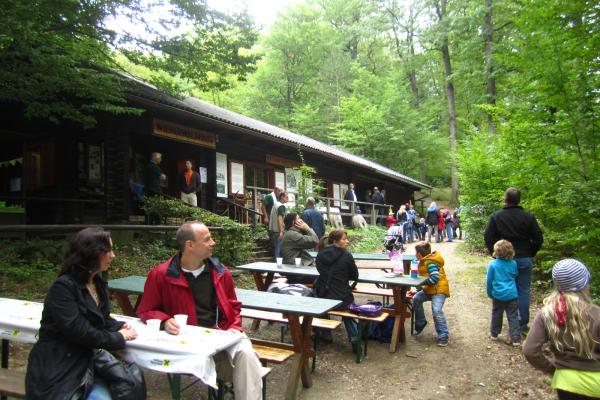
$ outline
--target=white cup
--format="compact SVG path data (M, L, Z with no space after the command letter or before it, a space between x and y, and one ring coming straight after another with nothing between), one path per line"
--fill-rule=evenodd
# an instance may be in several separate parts
M174 316L175 321L179 327L179 331L182 332L187 324L188 315L184 314L177 314L175 315Z
M296 257L295 260L295 265L296 267L300 267L302 264L302 259L300 257Z
M283 258L281 257L277 257L276 260L277 266L280 267L282 266L283 262Z
M159 319L148 319L146 322L146 324L150 331L157 332L160 330L161 320Z

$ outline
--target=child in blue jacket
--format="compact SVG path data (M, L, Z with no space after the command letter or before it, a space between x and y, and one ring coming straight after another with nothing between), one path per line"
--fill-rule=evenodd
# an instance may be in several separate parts
M496 258L489 263L487 271L487 293L488 297L492 298L492 314L490 328L490 338L495 341L502 329L503 317L504 312L506 312L509 328L509 335L506 343L515 346L520 346L520 328L518 316L518 300L517 289L515 280L518 274L517 265L513 259L515 254L512 244L506 240L500 240L494 244L493 256Z

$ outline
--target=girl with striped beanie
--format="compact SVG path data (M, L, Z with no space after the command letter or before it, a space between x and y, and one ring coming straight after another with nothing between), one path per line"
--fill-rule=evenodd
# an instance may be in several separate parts
M591 275L584 263L574 259L564 259L555 264L552 271L555 290L544 300L542 309L537 314L523 347L524 356L535 367L553 375L551 386L557 391L558 399L600 399L600 308L592 302L589 290ZM548 343L551 354L544 353L543 348Z

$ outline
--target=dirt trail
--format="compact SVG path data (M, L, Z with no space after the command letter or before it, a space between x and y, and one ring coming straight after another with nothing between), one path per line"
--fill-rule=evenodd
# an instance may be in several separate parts
M446 262L446 271L451 285L451 295L444 307L450 330L450 342L447 348L437 348L429 302L425 308L429 324L418 338L408 337L407 343L394 354L389 353L386 345L371 341L367 358L360 364L354 363L349 348L343 340L343 332L337 332L335 344L326 347L321 351L317 370L313 375L313 388L301 391L301 399L481 399L519 399L524 397L543 400L553 398L548 385L549 379L531 367L523 357L520 350L500 342L491 342L487 336L491 308L484 289L485 269L488 260L480 257L466 257L454 253L459 242L432 245L441 252ZM272 387L277 385L273 376L270 380ZM272 398L281 398L273 392ZM508 325L504 322L504 333Z

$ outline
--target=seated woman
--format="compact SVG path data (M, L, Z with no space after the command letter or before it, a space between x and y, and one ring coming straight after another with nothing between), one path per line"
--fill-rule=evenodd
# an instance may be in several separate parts
M309 252L319 243L319 239L315 232L295 213L289 213L284 218L284 227L285 231L283 237L281 247L281 253L284 264L295 264L295 258L301 258L302 265L314 265L314 261ZM313 279L309 277L293 276L287 275L287 282L291 284L298 283L312 283Z
M84 379L93 359L94 349L101 348L109 350L121 349L125 347L125 341L136 339L137 333L129 324L115 320L109 315L111 306L106 282L100 277L99 273L106 271L115 256L112 249L112 243L109 233L99 228L87 228L74 235L65 256L61 274L51 286L45 299L38 342L34 345L29 356L26 378L26 399L112 399L106 383L96 379Z
M346 250L349 244L349 240L345 231L339 229L331 232L327 237L323 238L319 246L320 250L316 258L316 266L319 273L319 277L315 283L313 291L316 297L338 300L342 300L342 304L335 309L340 310L346 310L348 306L354 302L352 288L348 282L357 280L359 275L357 266L351 254ZM357 331L356 321L351 318L342 318L348 335L348 340L352 342L356 339ZM328 342L328 338L322 331L321 338Z

